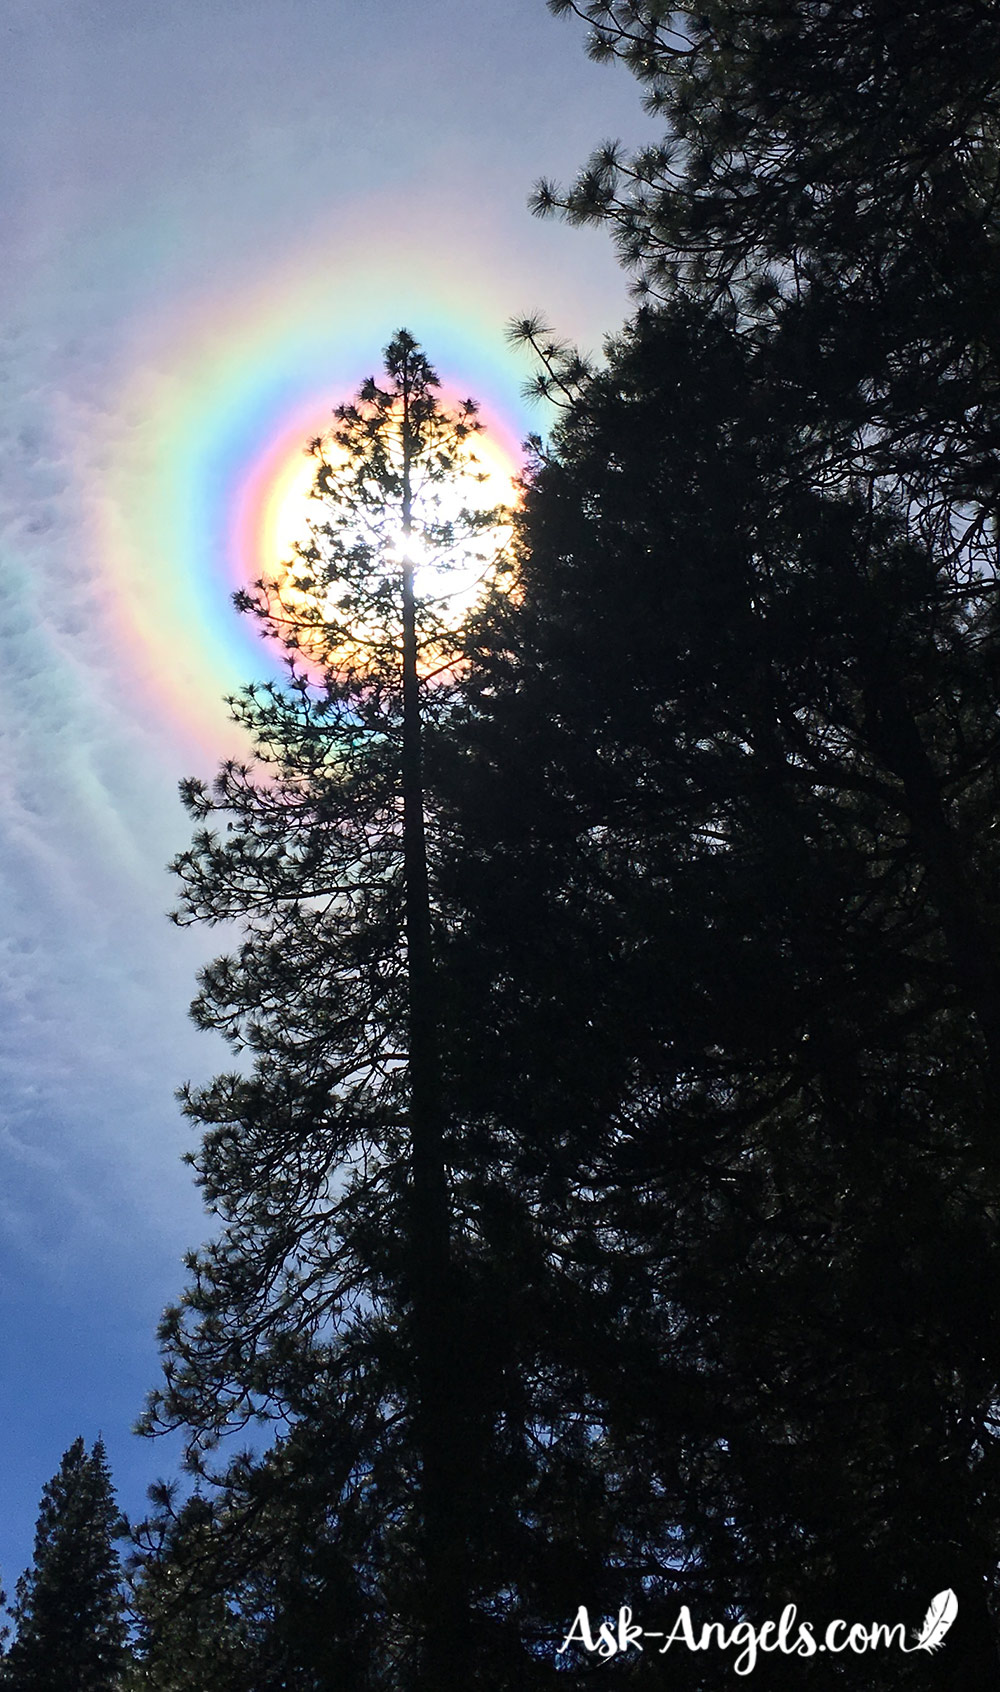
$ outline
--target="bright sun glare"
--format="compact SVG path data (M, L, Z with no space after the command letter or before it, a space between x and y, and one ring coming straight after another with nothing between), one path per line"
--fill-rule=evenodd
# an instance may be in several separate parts
M323 502L311 496L318 462L301 451L290 458L274 478L264 512L263 556L266 574L279 582L289 579L287 566L295 559L297 545L308 543L310 522L323 521ZM475 463L471 470L434 490L441 496L434 516L438 522L457 518L462 509L480 510L511 506L517 501L513 481L517 471L508 453L485 432L471 443ZM411 537L409 549L415 565L415 586L418 597L437 602L448 619L458 622L476 600L487 564L474 557L458 569L427 555L418 531ZM507 538L506 530L483 537L472 549L491 559ZM415 528L419 530L419 497L415 502Z

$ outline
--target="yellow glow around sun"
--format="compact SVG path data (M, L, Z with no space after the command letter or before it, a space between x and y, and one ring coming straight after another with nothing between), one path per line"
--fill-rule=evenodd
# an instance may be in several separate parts
M297 545L306 544L309 538L308 519L317 517L318 503L310 497L316 471L316 461L299 449L279 470L272 483L262 513L261 554L268 572L278 577L284 574L282 567L295 556Z

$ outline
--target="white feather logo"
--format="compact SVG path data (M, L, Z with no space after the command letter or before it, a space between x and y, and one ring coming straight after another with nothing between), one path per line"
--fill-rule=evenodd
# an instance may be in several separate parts
M922 1649L933 1652L940 1648L945 1635L955 1620L958 1609L957 1597L952 1589L945 1589L933 1598L924 1619L922 1627L911 1650Z

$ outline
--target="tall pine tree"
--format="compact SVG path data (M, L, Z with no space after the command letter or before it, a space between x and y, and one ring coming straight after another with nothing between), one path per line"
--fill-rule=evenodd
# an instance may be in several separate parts
M356 1606L383 1614L382 1656L408 1655L425 1685L463 1677L469 1625L468 1512L478 1451L471 1345L456 1253L462 1250L448 1180L452 1134L440 1072L434 929L441 924L432 880L439 835L422 797L426 746L447 722L461 691L461 647L451 601L497 567L499 513L484 507L471 401L448 413L437 399L437 375L405 330L387 347L382 381L368 380L312 449L317 460L315 521L281 582L262 582L238 600L290 654L289 683L248 689L234 709L255 747L255 762L226 764L214 788L188 782L184 799L201 824L224 819L223 834L203 826L175 866L182 885L181 921L243 921L243 945L205 970L194 1014L253 1062L184 1097L188 1114L208 1130L194 1166L222 1228L217 1242L189 1259L193 1283L163 1326L166 1386L154 1401L150 1426L187 1426L193 1464L221 1436L253 1418L274 1422L282 1438L262 1476L294 1473L296 1452L320 1453L325 1516L342 1548L327 1564L354 1585ZM344 1600L330 1592L331 1617Z
M998 1048L996 466L996 212L998 19L994 8L786 3L754 8L737 1L693 9L644 4L553 5L591 18L595 55L626 59L671 127L663 146L634 157L606 146L566 194L543 186L536 204L613 227L648 303L594 379L546 342L541 387L566 402L565 422L529 477L519 592L485 633L478 699L454 787L454 899L468 910L465 993L497 1044L462 1098L467 1120L494 1113L518 1139L516 1185L533 1189L562 1309L574 1290L600 1338L585 1359L571 1325L555 1338L586 1379L621 1522L633 1524L633 1562L620 1561L622 1591L638 1600L654 1570L664 1589L772 1613L787 1599L848 1614L920 1607L942 1585L960 1589L962 1622L933 1671L935 1684L995 1684L997 1315L1000 1287L995 1231L1000 1181L992 1135ZM873 1664L871 1685L909 1684L912 1664ZM700 1687L726 1671L705 1662L692 1670ZM837 1685L831 1661L811 1673Z
M795 436L746 347L721 323L681 308L643 321L619 343L529 478L520 595L497 612L454 794L452 895L469 915L447 958L457 998L486 1033L460 1105L467 1122L494 1112L507 1126L513 1188L533 1198L551 1309L578 1315L550 1331L551 1367L578 1371L603 1438L594 1458L614 1492L620 1593L639 1608L649 1579L713 1616L735 1603L762 1617L793 1601L815 1613L917 1613L934 1589L960 1587L963 1620L939 1673L991 1672L984 1597L996 1559L994 1399L1000 1368L995 1342L999 1287L988 1059L973 1007L964 1001L900 782L873 730L863 682L872 640L910 691L981 878L994 877L996 626L989 592L962 599L896 523L835 499L805 501L782 485ZM913 1670L884 1663L879 1686Z

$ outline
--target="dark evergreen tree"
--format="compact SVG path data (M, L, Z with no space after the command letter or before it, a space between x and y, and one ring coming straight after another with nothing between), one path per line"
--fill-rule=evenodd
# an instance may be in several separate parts
M497 1034L461 1100L466 1121L495 1114L514 1142L511 1177L550 1242L551 1307L581 1312L560 1334L591 1391L592 1419L635 1557L620 1564L622 1588L637 1604L651 1575L719 1615L727 1602L772 1615L788 1597L818 1614L918 1613L932 1591L955 1584L963 1621L936 1663L872 1662L868 1685L995 1683L997 1307L997 1165L992 1132L997 1065L997 681L995 393L997 11L993 8L731 4L691 10L639 4L578 7L596 24L595 52L629 60L673 125L667 144L633 160L608 147L567 194L544 189L537 204L613 225L654 309L644 311L595 377L528 323L521 330L544 356L540 388L565 404L565 420L529 478L519 591L485 632L465 747L451 772L456 850L450 894L468 915L449 964L472 1022ZM797 1684L801 1666L770 1662L771 1684ZM706 1662L686 1666L700 1687L727 1672ZM833 1662L809 1667L820 1683L846 1673Z
M456 772L454 898L470 913L449 961L458 998L486 1034L462 1113L471 1121L491 1110L520 1130L511 1176L549 1241L550 1306L580 1317L550 1338L586 1380L634 1558L619 1565L623 1596L640 1609L649 1578L716 1617L734 1603L762 1617L793 1601L812 1614L919 1614L932 1592L952 1583L962 1592L963 1623L937 1673L989 1678L993 1656L982 1596L998 1555L992 1410L1000 1366L995 1340L1000 1273L994 1225L997 1188L988 1051L950 950L907 789L893 767L871 708L871 687L899 687L961 824L967 875L981 885L995 880L997 633L992 583L970 579L964 592L890 512L788 486L798 428L776 405L766 366L730 329L693 307L641 320L574 406L529 480L520 593L501 608L477 675L482 692ZM873 1663L871 1685L907 1684L912 1665ZM697 1686L727 1671L697 1663ZM769 1663L771 1684L802 1671Z
M16 1692L119 1692L128 1659L119 1558L114 1542L119 1519L103 1444L99 1439L88 1453L81 1437L63 1455L58 1473L44 1486L36 1531L33 1564L18 1580L12 1613L17 1632L3 1665L3 1685Z

